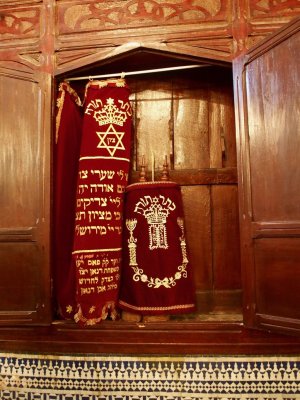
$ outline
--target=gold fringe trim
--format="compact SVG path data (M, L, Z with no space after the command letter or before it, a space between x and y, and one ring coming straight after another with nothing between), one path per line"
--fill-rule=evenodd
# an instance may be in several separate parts
M65 98L65 91L61 91L61 92L58 98L57 99L57 104L58 110L56 118L56 133L55 142L57 145L58 141L59 131L63 106Z
M107 87L110 84L115 84L116 87L126 87L126 83L125 79L121 78L114 78L112 79L101 80L97 80L95 81L91 80L86 84L85 91L84 99L83 103L85 102L88 88L92 87L101 88Z
M195 304L188 304L178 305L163 307L139 307L131 305L121 300L119 300L119 304L124 306L130 309L137 311L170 311L174 310L183 309L194 308L195 306Z

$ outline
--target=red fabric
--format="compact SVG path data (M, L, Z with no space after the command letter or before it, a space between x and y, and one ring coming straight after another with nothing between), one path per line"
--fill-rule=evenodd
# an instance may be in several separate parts
M76 309L75 292L75 275L71 263L71 258L74 230L75 201L79 154L81 137L82 115L82 109L80 100L77 95L70 87L67 83L62 83L59 88L59 94L57 104L56 128L55 165L54 176L55 174L54 199L54 213L55 217L54 224L54 287L57 306L58 314L64 318L72 318Z
M122 239L122 222L124 189L128 181L130 151L131 117L132 113L129 101L129 90L123 79L118 80L100 81L91 82L87 85L85 97L85 110L82 133L76 200L76 218L75 233L72 259L76 276L77 293L76 297L78 309L74 318L78 322L89 325L97 323L109 315L113 319L117 318L116 305L119 286Z
M191 266L188 261L184 232L183 211L180 187L174 182L146 182L131 185L127 187L126 192L125 216L123 248L122 276L119 300L119 306L125 310L148 315L185 313L195 311L195 296Z

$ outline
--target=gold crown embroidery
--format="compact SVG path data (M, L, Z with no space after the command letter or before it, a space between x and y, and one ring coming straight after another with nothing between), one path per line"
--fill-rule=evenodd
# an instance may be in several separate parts
M175 210L176 206L174 202L169 199L161 195L155 197L147 196L140 198L140 201L136 203L134 212L144 215L147 220L149 227L149 246L150 250L160 248L167 249L168 247L166 226L167 218L170 212Z
M131 107L129 102L124 103L123 101L119 99L118 102L120 106L118 107L115 103L115 99L111 98L106 98L106 103L104 106L101 99L92 100L88 105L85 112L86 114L90 115L92 114L94 119L98 122L99 126L102 126L108 124L114 124L122 126L128 117L132 115Z
M85 112L88 115L92 115L97 122L99 126L109 125L106 131L102 131L96 132L100 140L97 148L106 149L112 158L117 150L125 150L122 140L126 132L118 132L113 125L123 126L128 117L132 115L131 107L129 102L124 102L118 99L119 107L115 104L115 99L111 98L106 98L106 104L104 105L101 99L92 100L88 105Z

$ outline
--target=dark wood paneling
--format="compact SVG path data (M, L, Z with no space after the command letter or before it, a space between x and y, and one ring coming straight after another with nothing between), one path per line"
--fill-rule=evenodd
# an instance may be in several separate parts
M267 238L255 240L255 268L256 290L256 312L260 314L264 314L283 318L300 319L300 307L296 306L300 304L300 238Z
M138 81L135 86L135 99L136 103L135 110L135 116L136 154L137 160L141 160L142 156L145 155L148 170L151 171L153 158L155 163L154 168L162 168L166 154L169 158L172 147L172 139L170 134L171 114L172 101L171 100L171 82L158 79L151 79L146 81L142 80Z
M49 327L27 328L3 328L0 337L0 344L2 351L12 351L36 353L63 354L110 354L146 354L161 355L180 354L184 356L188 354L204 355L209 354L240 354L257 355L300 354L300 339L284 335L245 329L240 323L201 322L191 323L168 322L164 323L132 323L104 321L101 325L93 328L81 328L72 323L58 323Z
M39 323L46 323L50 316L50 248L49 244L50 234L50 111L51 99L45 93L50 93L50 76L37 73L34 66L28 62L20 62L19 56L14 58L12 51L8 63L0 63L0 81L1 89L0 101L1 137L0 172L0 273L1 277L0 284L0 324Z
M18 242L8 243L2 242L0 245L0 269L1 273L0 288L0 323L15 322L28 322L37 320L37 312L41 309L45 307L41 294L44 290L40 287L41 275L42 256L39 247L35 242Z
M5 76L0 76L1 95L0 100L1 138L0 173L0 182L1 202L0 213L0 228L26 228L36 225L39 212L39 204L38 189L40 173L39 144L39 132L41 122L38 117L40 113L40 89L37 83L28 80L12 78Z
M174 143L174 170L187 169L192 169L209 168L209 160L210 156L209 147L209 128L208 124L209 112L209 104L208 97L209 95L207 82L202 81L198 82L192 79L177 80L173 87L173 96L174 100L173 104L174 122L173 120Z
M300 151L299 120L299 68L298 57L300 41L299 29L300 23L299 18L258 45L244 57L236 61L234 66L236 95L237 127L237 143L239 166L239 174L242 265L243 269L244 309L245 322L247 326L280 329L293 334L300 331L299 297L300 287L299 271L300 261L299 243L300 197L299 187L300 177L300 168L295 155Z
M189 252L190 261L194 271L196 289L201 290L211 290L213 285L212 267L211 220L211 213L210 190L209 186L182 186L182 192L186 225L186 232L187 244Z
M247 104L249 127L249 144L252 187L252 201L253 217L255 221L291 221L300 220L300 193L299 189L300 177L300 166L296 154L300 154L299 113L299 104L298 95L300 88L299 84L300 66L285 60L293 60L300 51L300 31L292 39L286 40L284 45L275 47L270 51L255 60L246 68L247 78L246 84L247 90Z
M157 75L153 78L143 79L130 79L132 93L131 100L134 105L135 119L136 143L135 156L138 163L145 154L148 170L151 170L153 155L155 159L155 170L161 170L166 155L171 168L177 171L184 170L212 169L227 167L232 168L236 167L236 158L233 102L231 73L227 69L211 67L201 68L197 71L190 71Z
M240 245L239 234L238 211L237 186L229 185L212 186L212 231L213 253L213 265L214 287L217 290L228 290L241 289Z

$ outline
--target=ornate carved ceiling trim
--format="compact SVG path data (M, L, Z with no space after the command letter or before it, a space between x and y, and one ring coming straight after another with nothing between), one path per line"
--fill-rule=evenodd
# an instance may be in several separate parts
M22 40L32 38L38 38L40 34L40 6L29 6L28 7L8 8L4 8L0 7L0 41L9 40L11 45L11 39Z
M298 15L300 11L300 0L272 0L274 1L266 0L249 0L250 10L250 18L255 19L259 18L260 19L281 18L284 16L289 17L289 19Z
M118 1L57 1L58 28L59 34L75 33L124 27L137 26L149 26L158 25L162 26L183 23L197 23L211 21L225 21L231 6L231 0L189 0L140 0Z

